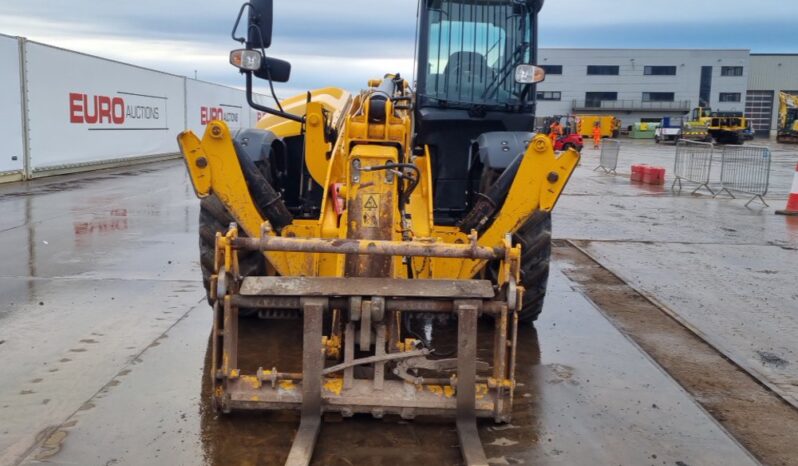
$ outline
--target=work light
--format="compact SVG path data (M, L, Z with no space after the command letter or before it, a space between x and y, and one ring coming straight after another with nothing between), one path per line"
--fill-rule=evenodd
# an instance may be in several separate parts
M230 63L234 66L242 70L249 71L257 71L261 68L262 58L263 58L260 52L256 50L239 49L237 50L233 50L230 54Z
M527 64L521 64L516 67L515 74L515 81L520 84L532 84L541 82L545 80L545 72L543 68Z

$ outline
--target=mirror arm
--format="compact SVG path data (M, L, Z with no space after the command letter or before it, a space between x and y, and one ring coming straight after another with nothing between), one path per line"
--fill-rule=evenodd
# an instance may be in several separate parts
M532 90L533 84L525 84L523 87L521 94L518 99L521 101L522 106L526 104L530 99L529 99Z
M243 37L236 37L235 34L239 26L242 17L245 10L248 6L252 8L252 4L246 1L241 7L233 28L231 35L232 39L242 44L247 40Z
M255 103L253 97L253 86L252 71L246 71L246 93L248 104L254 109L273 115L301 123L305 123L305 119L303 116L299 116L289 113L271 108Z

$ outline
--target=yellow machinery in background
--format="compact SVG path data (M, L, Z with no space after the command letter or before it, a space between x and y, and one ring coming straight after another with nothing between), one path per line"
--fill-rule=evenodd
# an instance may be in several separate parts
M534 120L535 83L544 80L543 70L533 65L535 27L542 0L519 1L421 0L419 19L419 63L416 90L398 73L370 81L366 89L354 95L337 88L324 88L282 101L276 109L257 104L252 95L253 75L274 82L288 81L290 64L264 55L271 42L272 1L254 0L242 6L233 36L247 46L231 53L231 63L245 73L250 106L268 114L255 128L232 132L223 121L210 122L202 139L187 130L178 139L196 193L200 199L200 256L208 297L214 311L211 361L214 405L218 410L299 409L301 422L287 461L291 465L310 464L323 413L397 415L410 420L419 414L455 417L464 461L469 465L487 465L476 427L477 416L509 422L515 386L515 357L519 347L517 325L535 321L543 306L551 247L550 214L580 158L572 149L556 155L547 136L530 133ZM238 359L239 327L249 325L255 315L263 319L294 319L302 329L302 368L278 367L280 360L265 361L257 371L243 372ZM478 317L488 318L491 337L477 339ZM247 37L234 36L243 13L248 9ZM486 37L465 34L475 30L488 31ZM439 342L436 335L456 334ZM459 39L447 42L455 29Z
M616 138L619 136L621 125L621 121L612 115L575 115L579 123L579 132L583 137L592 138L593 136L593 128L598 123L601 129L601 138Z
M779 125L777 135L777 142L784 143L794 144L798 143L798 96L783 92L779 92Z
M717 144L725 144L740 145L744 143L745 139L745 133L748 128L748 121L742 112L713 112L709 107L698 107L693 110L691 116L691 121L687 124L703 126L707 127L709 134Z

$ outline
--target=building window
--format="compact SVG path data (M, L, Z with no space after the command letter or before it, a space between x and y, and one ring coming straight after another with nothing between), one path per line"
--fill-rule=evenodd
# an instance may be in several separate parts
M547 75L562 75L563 73L563 66L561 65L541 65L540 67L544 70Z
M616 92L587 92L585 100L586 107L601 107L601 103L604 101L617 101L618 93Z
M713 66L702 66L701 73L700 83L700 87L699 106L704 107L708 107L711 99L712 80L713 72Z
M741 102L741 93L720 93L719 100L721 102Z
M615 65L589 65L587 68L587 75L619 75L619 66Z
M675 93L671 92L644 92L642 95L643 102L675 102Z
M537 94L537 100L550 101L561 101L561 91L538 91Z
M721 69L721 76L739 77L743 76L743 72L744 70L742 66L723 66Z
M675 76L677 73L677 66L644 66L644 75L651 76Z

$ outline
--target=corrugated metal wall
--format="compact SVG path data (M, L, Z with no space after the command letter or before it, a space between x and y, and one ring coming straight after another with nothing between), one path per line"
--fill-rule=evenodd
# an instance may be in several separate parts
M748 88L752 95L768 92L774 92L774 102L771 120L771 132L777 131L778 123L778 92L783 91L798 91L798 54L752 54L750 58L750 67Z

